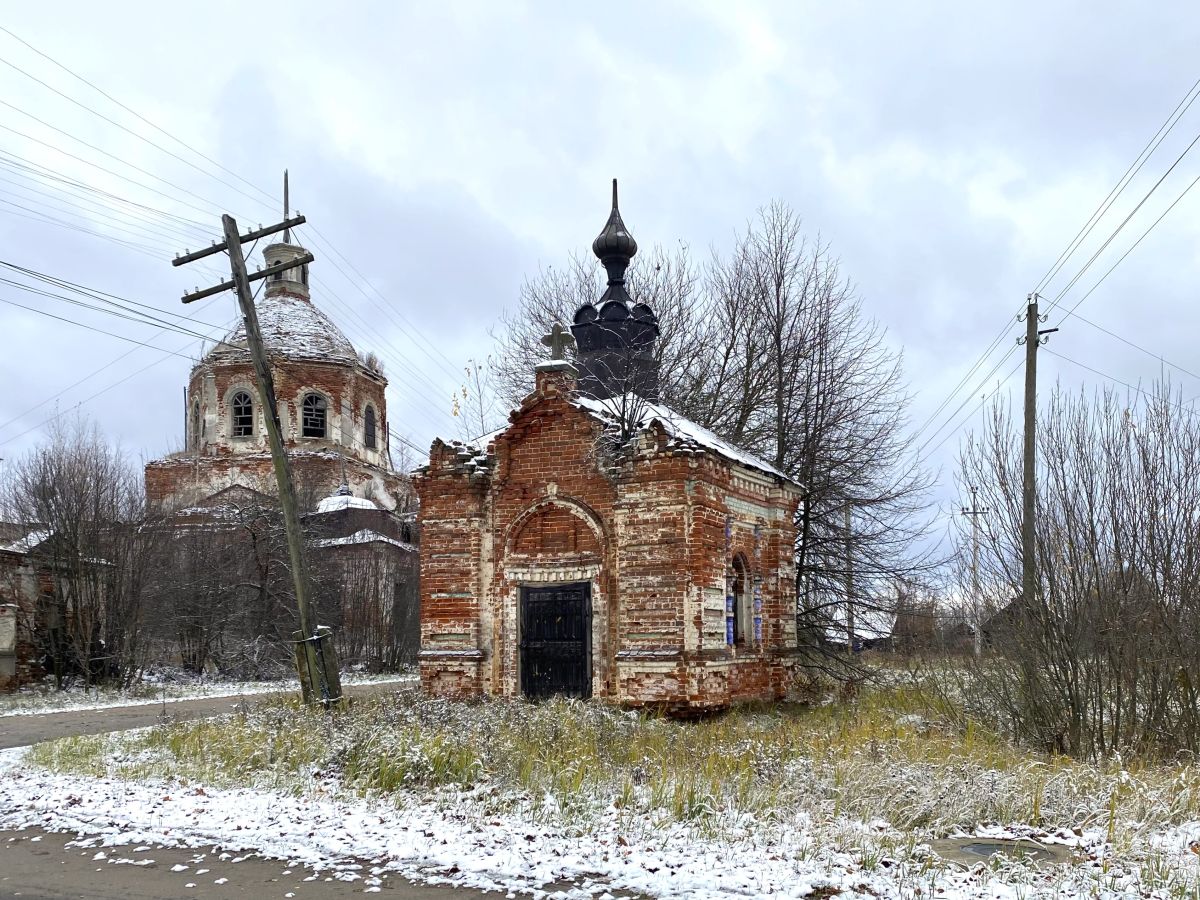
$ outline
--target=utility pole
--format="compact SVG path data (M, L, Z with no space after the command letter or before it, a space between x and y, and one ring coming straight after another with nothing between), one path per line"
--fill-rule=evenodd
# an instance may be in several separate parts
M1038 326L1043 320L1038 313L1039 294L1033 292L1029 296L1025 315L1026 335L1017 342L1025 345L1026 358L1025 365L1023 476L1022 495L1023 507L1022 530L1022 601L1027 604L1032 603L1038 594L1035 560L1036 543L1035 538L1036 490L1035 476L1036 454L1036 380L1037 350L1058 328L1039 330Z
M232 280L185 295L182 300L186 303L233 288L236 292L244 320L248 347L254 367L258 392L271 451L285 527L300 628L296 635L296 658L304 700L309 703L320 702L327 707L341 700L340 678L330 628L318 626L310 605L303 533L301 529L290 464L284 445L271 372L262 341L250 283L313 261L311 252L291 262L275 264L248 276L241 244L282 231L290 235L290 228L305 222L303 215L289 220L285 211L285 220L279 224L240 235L236 221L229 214L222 217L224 241L204 250L177 257L172 264L178 266L224 251L229 254Z
M977 487L971 486L970 490L972 499L970 508L962 507L961 513L971 517L972 535L972 607L974 615L974 653L977 658L981 656L983 632L983 606L980 595L979 584L979 517L988 514L989 508L979 508L977 502Z

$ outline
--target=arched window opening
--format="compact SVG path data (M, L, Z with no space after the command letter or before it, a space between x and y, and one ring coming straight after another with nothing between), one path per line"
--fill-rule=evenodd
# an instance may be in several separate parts
M231 400L232 424L232 438L245 438L252 437L254 432L253 417L253 405L251 396L246 391L238 391Z
M739 554L734 558L730 574L727 579L726 616L726 643L730 645L747 643L751 618L749 606L750 586L750 579L745 559Z
M191 449L198 450L201 445L201 434L200 405L198 400L193 402L191 420L190 437Z
M364 440L366 448L370 450L375 450L377 446L376 423L376 414L373 406L367 405L365 413L364 432Z
M303 284L307 286L309 283L309 272L308 265L306 264L301 267L301 280Z
M327 404L325 398L317 394L309 394L304 397L302 404L302 438L325 438L327 434Z

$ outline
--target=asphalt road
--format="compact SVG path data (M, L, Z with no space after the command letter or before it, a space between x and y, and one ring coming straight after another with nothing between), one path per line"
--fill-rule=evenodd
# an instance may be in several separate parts
M364 883L339 881L331 872L319 872L254 855L234 856L215 849L103 847L96 843L86 847L69 847L78 838L74 835L29 829L0 833L0 898L31 900L160 900L178 897L319 900L364 895ZM164 722L216 716L232 712L239 702L254 703L270 695L213 698L94 710L0 717L0 748L17 747L66 736L101 733L144 727ZM399 900L437 900L448 897L495 897L499 895L461 888L413 884L398 876L380 875L376 893ZM396 684L370 684L345 687L347 695L358 696L395 690Z
M315 872L283 861L223 854L217 849L190 849L147 847L71 847L75 836L30 829L17 832L0 832L0 897L28 900L158 900L177 897L231 900L235 898L315 900L364 896L364 879L371 877L368 870L355 882L342 882L329 872ZM443 900L450 897L497 897L501 895L444 886L415 885L395 876L380 875L373 895L401 900Z
M239 703L254 704L275 694L253 694L240 697L207 698L101 709L0 717L0 749L30 745L39 742L68 736L94 734L146 727L161 723L217 716L233 712ZM347 685L343 690L347 696L360 696L396 690L398 683Z

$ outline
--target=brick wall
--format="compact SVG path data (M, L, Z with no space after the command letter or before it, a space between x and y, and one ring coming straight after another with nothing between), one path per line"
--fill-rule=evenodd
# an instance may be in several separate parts
M387 449L386 378L357 364L281 359L271 365L284 444L289 448L298 491L319 497L331 494L340 483L343 458L352 491L389 509L403 505L409 489L391 470ZM166 510L189 506L235 483L269 494L276 493L273 467L252 365L242 362L204 360L193 368L188 387L186 449L146 465L146 498L152 508ZM304 438L301 431L301 405L306 394L316 392L328 402L326 438ZM232 437L232 397L242 389L253 398L254 430L250 437ZM368 405L376 412L376 448L366 448L365 416ZM200 412L197 433L192 411L197 404Z

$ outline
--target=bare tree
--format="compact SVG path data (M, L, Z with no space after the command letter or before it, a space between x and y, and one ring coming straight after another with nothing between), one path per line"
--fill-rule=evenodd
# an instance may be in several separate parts
M52 425L48 441L12 465L0 501L6 518L43 530L45 538L35 552L43 586L32 625L44 658L61 688L71 676L80 676L89 682L104 678L132 679L143 662L144 645L146 560L149 535L142 529L143 493L140 478L119 448L108 445L94 426L79 418Z
M1094 758L1120 752L1163 754L1200 749L1200 644L1196 640L1196 622L1200 620L1200 423L1176 390L1160 384L1145 394L1123 397L1109 389L1091 397L1055 391L1039 418L1036 552L1037 596L1021 597L1021 430L1006 404L995 405L986 432L969 437L961 457L962 479L978 486L993 513L982 542L980 582L995 612L984 628L990 652L974 667L965 685L966 711L1043 748Z
M797 520L797 589L800 621L821 645L827 630L856 609L883 628L894 613L896 578L918 578L932 571L935 561L918 549L926 528L928 476L919 467L906 431L909 396L904 383L900 356L888 347L883 329L869 317L826 242L806 238L799 217L783 203L775 203L759 211L727 256L714 252L701 273L692 263L684 245L670 255L657 248L633 260L627 280L630 297L653 307L662 331L655 347L661 396L665 404L770 463L805 487ZM554 321L571 322L576 309L600 296L603 278L598 264L574 258L565 269L545 269L523 286L519 305L501 320L498 373L504 394L514 403L527 392L534 360L543 353L539 340Z

